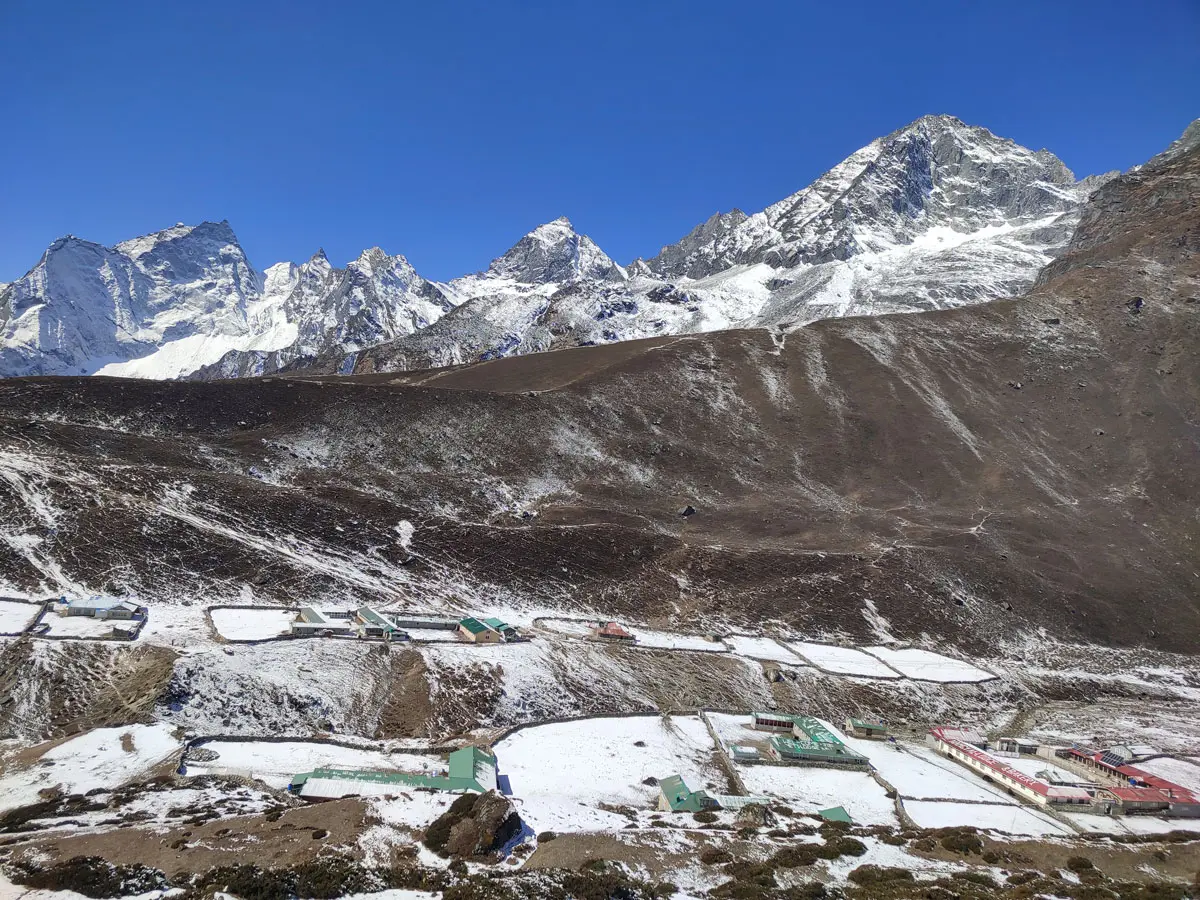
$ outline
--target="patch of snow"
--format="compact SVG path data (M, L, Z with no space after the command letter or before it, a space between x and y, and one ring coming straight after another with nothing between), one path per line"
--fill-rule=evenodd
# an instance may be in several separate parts
M799 641L787 643L789 647L818 668L834 674L849 675L877 678L896 679L902 677L876 658L857 649Z
M734 635L725 639L733 653L753 659L773 661L795 665L802 665L804 661L794 653L771 638L742 635Z
M864 648L865 652L871 654L907 677L917 680L944 682L976 682L994 680L996 676L968 663L926 650L914 648L899 649L877 646Z
M661 779L678 773L693 790L707 788L725 792L725 779L714 758L715 746L702 720L693 716L597 718L530 727L510 735L495 746L501 772L507 773L522 817L535 831L593 831L621 829L629 821L625 816L598 808L603 803L644 809L657 803L658 787L642 783L649 778Z
M264 609L213 609L210 614L214 627L219 635L229 640L257 640L276 637L290 632L290 626L296 617L295 610L262 608Z
M173 728L166 724L136 725L95 729L48 749L29 767L8 773L0 778L0 812L39 802L38 792L58 786L66 794L84 793L95 788L113 788L146 774L179 750L182 745L172 734Z
M908 800L904 800L904 810L920 828L939 828L963 826L973 826L983 829L992 829L1006 834L1039 836L1072 834L1071 830L1058 822L1033 810L1021 806Z
M36 615L39 609L39 605L8 600L0 600L0 634L14 634L19 633L25 629Z
M717 652L728 652L728 648L721 642L697 635L689 635L659 631L638 627L627 627L629 631L635 635L638 645L645 647L679 650L687 650Z

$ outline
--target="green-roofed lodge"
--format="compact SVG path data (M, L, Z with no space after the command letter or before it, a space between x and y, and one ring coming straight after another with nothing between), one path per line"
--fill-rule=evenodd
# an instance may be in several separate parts
M847 719L845 725L846 731L855 737L871 739L879 739L888 737L887 726L879 722L859 719L851 717Z
M324 800L352 796L385 796L415 789L424 789L454 792L474 791L482 793L497 788L497 769L495 756L472 745L450 753L446 774L413 773L396 770L349 769L333 767L321 767L312 771L295 775L289 784L288 791L307 800Z

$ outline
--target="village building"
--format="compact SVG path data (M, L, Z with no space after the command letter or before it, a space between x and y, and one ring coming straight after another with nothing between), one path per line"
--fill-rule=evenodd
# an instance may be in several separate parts
M754 729L762 731L784 733L792 733L795 723L795 716L790 714L782 713L755 711L752 715L752 722Z
M885 739L888 735L888 729L883 723L852 718L847 718L845 725L847 732L856 738L875 739Z
M397 627L403 629L456 631L459 626L460 619L429 616L412 615L400 613L392 613L389 618Z
M133 620L146 617L147 609L131 601L113 597L93 596L69 601L65 606L58 609L59 613L69 616L87 616L104 620Z
M473 617L467 617L460 620L458 631L460 637L471 642L481 644L496 644L505 641L502 633L485 622Z
M381 638L390 641L407 639L407 634L386 616L369 606L361 606L355 612L354 620L361 636Z
M1040 745L1035 741L1006 737L998 740L993 754L1001 756L1018 757L1022 755L1037 755Z
M480 620L487 626L500 634L505 641L517 641L521 640L521 636L516 628L503 621L498 618L490 617Z
M747 745L729 744L728 749L731 756L736 762L749 763L760 762L762 757L759 751L755 746Z
M392 796L417 789L457 792L473 791L481 793L496 789L498 784L497 765L495 756L479 748L471 746L450 753L446 775L433 775L392 770L349 769L325 767L293 776L287 790L309 801L329 800L352 796Z
M836 806L819 810L816 812L825 822L836 822L848 824L853 824L853 820L845 808L841 806Z
M1055 756L1066 764L1090 774L1107 783L1096 790L1096 801L1105 813L1137 814L1152 814L1170 817L1200 818L1200 797L1188 789L1124 762L1127 754L1117 751L1133 749L1124 746L1103 751L1098 751L1079 748L1065 748L1055 751Z
M663 811L674 812L698 812L706 810L728 810L735 811L752 804L766 806L770 804L770 799L762 796L745 796L718 794L711 794L705 790L693 791L686 783L680 775L673 775L659 781L659 795L658 808Z
M869 764L867 758L846 746L843 741L818 720L810 716L790 715L792 726L790 736L777 733L770 738L767 750L771 757L780 762L802 765L819 765L854 768L867 768ZM774 720L769 720L769 725L775 730Z
M636 641L635 635L630 632L618 623L613 621L603 623L596 628L594 633L599 638L616 641L625 641L632 642Z
M960 763L988 780L998 784L1015 796L1040 806L1070 807L1075 806L1091 806L1093 802L1092 793L1081 787L1053 785L1020 771L972 743L961 739L962 729L948 728L935 728L930 731L930 744L940 753Z
M354 627L349 620L339 618L334 619L313 606L303 606L290 627L292 634L298 636L325 636L348 635L352 633Z

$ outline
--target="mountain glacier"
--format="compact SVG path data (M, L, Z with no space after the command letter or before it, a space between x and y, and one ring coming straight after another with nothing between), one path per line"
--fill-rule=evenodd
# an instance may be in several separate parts
M534 229L484 271L439 284L422 278L405 259L373 247L339 270L320 251L304 264L280 263L260 273L251 266L227 222L175 227L108 248L71 237L56 241L26 276L0 288L0 375L92 373L157 378L228 378L300 369L339 373L382 371L456 364L500 356L646 337L750 326L787 330L821 318L946 308L1019 295L1070 239L1087 195L1109 176L1079 180L1047 150L1035 152L949 116L929 116L868 144L804 189L757 213L718 213L657 254L621 267L563 217Z

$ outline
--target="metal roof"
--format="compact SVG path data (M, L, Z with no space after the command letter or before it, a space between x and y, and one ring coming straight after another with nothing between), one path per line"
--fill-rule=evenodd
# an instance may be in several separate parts
M851 718L850 721L853 727L871 730L886 730L886 726L882 723Z
M853 820L845 809L841 805L819 810L818 815L826 821L835 822L841 822L853 824Z
M76 609L90 609L95 610L110 609L124 602L120 598L100 596L92 596L85 598L81 598L69 601L68 607Z
M396 628L395 624L369 606L363 606L356 609L356 614L365 621L373 625L395 630Z
M483 621L473 617L467 617L460 620L460 625L472 634L479 634L493 629Z

